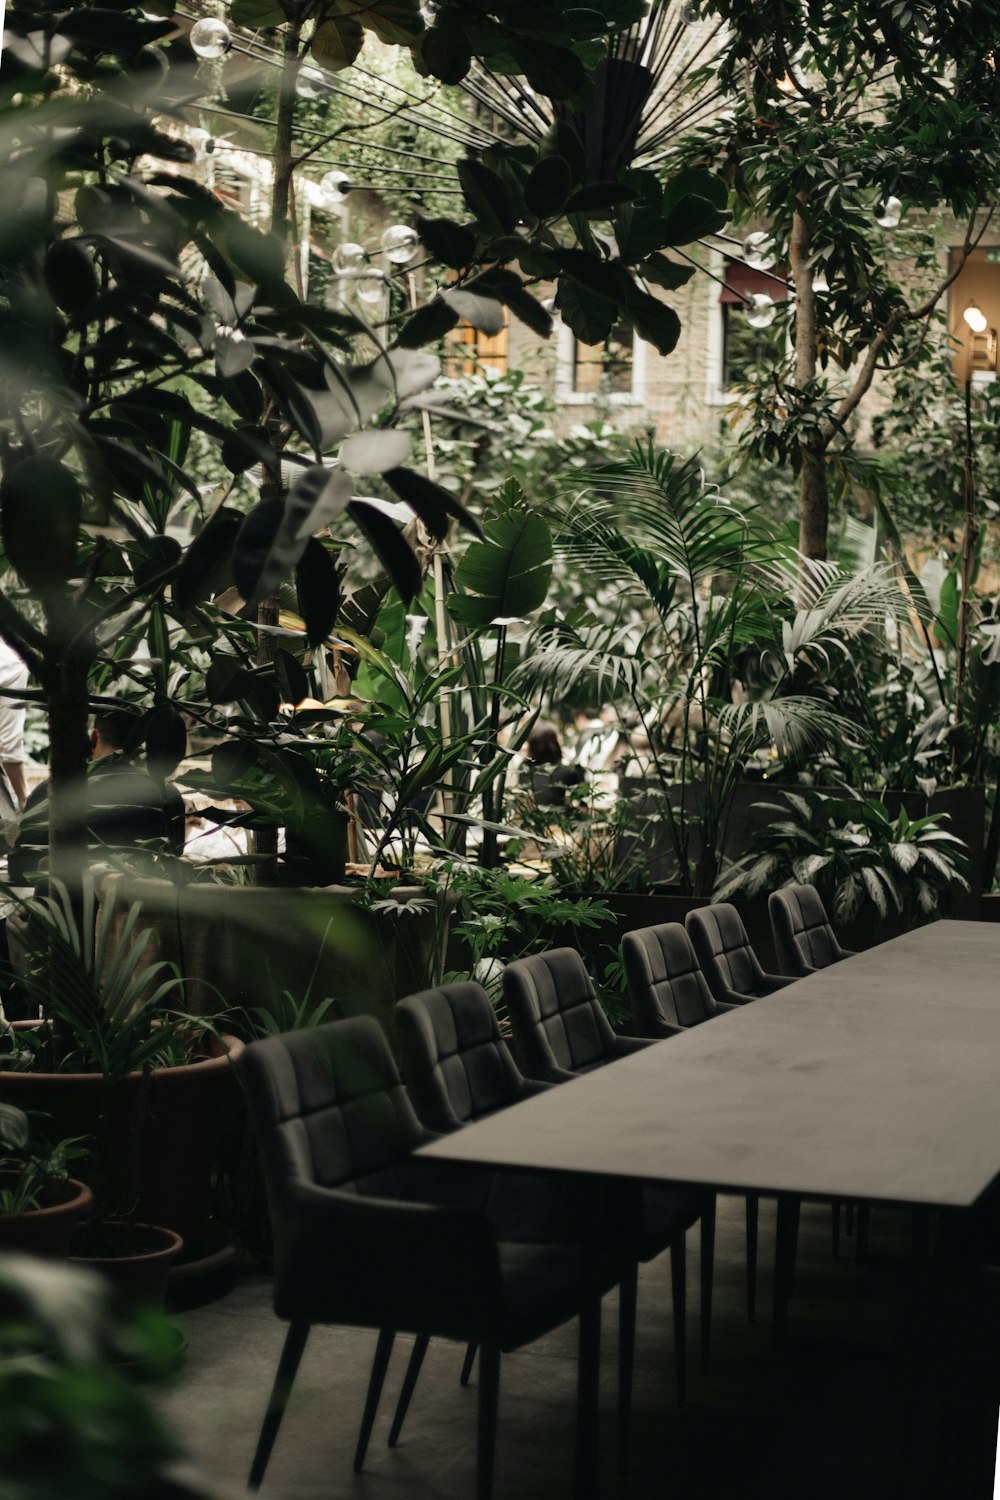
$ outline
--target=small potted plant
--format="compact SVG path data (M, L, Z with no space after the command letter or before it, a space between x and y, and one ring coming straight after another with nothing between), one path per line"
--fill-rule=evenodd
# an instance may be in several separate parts
M77 1225L93 1204L91 1189L68 1175L67 1162L84 1154L84 1148L78 1140L65 1140L52 1147L33 1129L28 1115L18 1107L0 1102L0 1250L29 1252L33 1254L54 1257L66 1257Z
M203 1233L210 1209L213 1133L218 1136L223 1099L218 1086L225 1080L236 1039L221 1039L211 1020L167 1007L183 993L183 981L171 965L147 958L154 932L139 926L140 908L133 905L121 919L112 892L99 909L93 881L88 878L75 896L55 881L47 897L19 903L24 972L17 978L21 994L45 1014L42 1022L5 1028L0 1043L0 1097L23 1108L48 1111L57 1135L77 1135L88 1140L87 1160L80 1170L95 1194L95 1213L77 1232L73 1252L114 1259L121 1278L133 1278L125 1263L134 1252L146 1263L158 1244L163 1251L162 1284L186 1232Z

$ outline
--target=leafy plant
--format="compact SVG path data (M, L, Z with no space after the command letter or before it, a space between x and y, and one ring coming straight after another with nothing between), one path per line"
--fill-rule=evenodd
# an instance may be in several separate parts
M30 1116L12 1104L0 1102L0 1173L17 1173L13 1185L0 1184L0 1215L18 1215L43 1206L47 1188L52 1182L66 1179L68 1162L86 1153L78 1138L67 1139L52 1147L34 1131Z
M527 695L545 690L563 702L586 686L589 697L623 704L635 728L629 731L641 760L647 761L683 893L708 895L716 878L732 798L745 766L759 749L773 746L788 761L832 744L851 747L862 733L826 702L819 687L834 663L849 657L854 640L908 609L908 600L884 569L853 575L827 564L798 559L765 528L705 487L699 466L637 442L629 458L592 474L588 491L572 496L556 517L558 549L587 567L593 584L617 596L616 619L610 624L582 606L542 617L530 641L515 684Z
M562 806L538 806L529 794L515 797L510 813L513 823L534 837L526 843L511 839L506 852L514 859L546 862L560 890L604 893L619 890L633 890L642 884L647 867L650 818L638 816L634 803L614 794L595 782L565 786Z
M868 798L832 797L810 790L780 793L781 801L757 803L779 817L753 839L749 853L722 876L712 899L724 902L738 895L749 897L796 883L816 885L835 922L848 923L868 906L883 920L893 912L921 923L940 915L955 888L967 890L968 846L942 826L948 815L935 813L912 821L904 810L893 820L882 802Z
M458 899L451 926L452 935L464 945L469 967L461 971L449 971L444 977L446 981L470 977L482 983L493 1000L503 1025L506 1021L500 982L503 965L552 945L554 932L599 927L610 918L604 902L564 896L544 880L452 862L425 879L431 889Z
M155 934L151 928L140 929L141 903L133 904L120 921L113 889L98 908L93 878L84 880L78 909L65 885L53 880L48 896L27 900L13 896L24 919L22 944L29 962L28 972L14 978L24 999L48 1017L35 1031L4 1033L8 1065L23 1066L26 1052L31 1066L66 1072L98 1071L111 1089L123 1083L130 1073L189 1059L193 1038L213 1028L210 1020L162 1008L167 998L183 993L183 981L172 964L145 958Z

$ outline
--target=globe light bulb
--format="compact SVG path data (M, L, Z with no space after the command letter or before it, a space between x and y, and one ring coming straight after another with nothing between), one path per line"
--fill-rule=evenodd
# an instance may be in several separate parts
M325 201L330 207L336 207L350 191L352 186L351 180L344 172L337 170L330 170L320 179L319 187Z
M963 312L963 318L968 327L975 333L981 333L985 331L988 325L988 318L973 300L968 305Z
M898 197L890 195L878 201L873 211L874 222L882 229L891 229L896 228L902 218L903 204Z
M221 58L229 49L232 43L231 33L225 22L215 18L202 18L195 23L190 32L189 37L191 48L198 57L210 60Z
M215 152L216 143L209 131L200 127L195 127L190 130L188 134L189 141L194 151L196 159L201 160Z
M406 265L413 259L419 249L419 239L414 229L402 224L394 224L386 228L381 237L380 246L387 260L396 265Z
M819 268L813 273L812 284L812 290L816 293L820 294L829 292L830 288L825 269Z
M295 91L298 97L308 100L315 100L324 98L331 92L329 83L325 75L320 69L307 65L300 68L295 83Z
M762 329L770 326L774 321L777 314L777 307L774 301L768 294L757 293L750 296L748 302L744 304L744 313L748 324L752 327Z
M384 278L382 273L375 269L368 269L359 276L355 289L355 293L359 302L369 306L376 306L382 301L384 290Z
M744 261L749 266L758 270L767 270L774 266L776 258L774 240L769 231L756 231L746 236L742 248Z
M696 25L701 18L697 5L685 5L681 10L680 14L680 18L683 24L690 26Z
M337 246L331 257L331 263L334 273L339 276L357 276L368 268L368 258L367 253L361 245L353 242L344 242Z

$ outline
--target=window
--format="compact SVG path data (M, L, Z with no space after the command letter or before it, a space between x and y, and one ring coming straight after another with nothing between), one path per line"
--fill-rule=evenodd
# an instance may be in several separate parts
M772 275L730 260L725 267L725 284L719 296L723 323L721 385L723 392L749 381L781 360L787 342L784 320L777 319L764 329L755 327L746 319L744 298L756 295L766 295L777 303L787 301L787 288L783 280L785 270L779 266Z
M460 323L445 336L444 372L451 376L479 373L484 367L502 375L507 373L508 361L508 313L504 307L504 327L495 335L486 334L466 323Z
M622 403L638 403L642 398L645 370L645 343L636 337L630 325L624 322L616 324L603 344L586 344L576 339L565 325L559 325L557 381L557 397L561 402L581 404L606 400Z

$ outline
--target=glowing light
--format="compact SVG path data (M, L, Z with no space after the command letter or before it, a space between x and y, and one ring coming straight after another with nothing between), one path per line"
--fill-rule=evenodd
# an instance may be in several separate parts
M973 300L968 305L963 312L963 318L968 327L975 333L981 333L985 331L988 325L988 318Z
M396 265L406 265L413 259L419 248L419 240L415 230L404 224L394 224L386 228L381 237L380 243L382 251L390 262Z
M773 237L769 231L756 231L746 237L742 245L743 258L747 265L758 270L768 270L775 265L775 245Z
M370 306L374 306L380 303L383 297L385 284L383 274L379 271L372 268L359 275L355 288L355 294L360 302Z
M337 206L350 191L352 186L351 180L344 172L337 170L331 170L321 178L319 184L320 190L327 204L333 207Z
M744 306L744 313L748 324L752 327L762 329L770 326L774 321L777 314L777 307L773 299L765 293L751 294L748 301Z
M367 253L361 245L353 242L344 242L337 246L331 257L331 263L334 273L339 276L355 276L360 274L368 268L368 258Z
M202 18L195 23L190 32L189 39L192 50L201 58L211 60L221 58L231 48L232 37L226 22L213 18Z
M888 229L896 228L902 218L903 204L898 197L890 195L878 201L873 211L874 222L881 228Z

